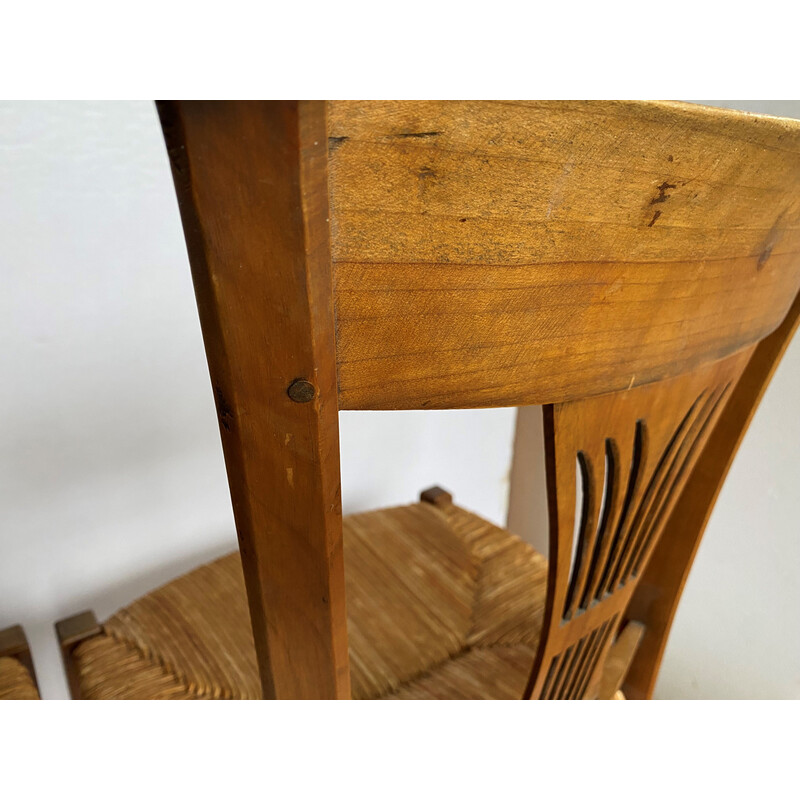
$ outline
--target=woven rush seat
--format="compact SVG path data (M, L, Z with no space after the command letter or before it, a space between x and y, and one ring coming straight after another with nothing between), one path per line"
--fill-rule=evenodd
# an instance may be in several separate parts
M527 683L540 632L545 601L547 560L516 537L458 506L423 503L348 516L344 520L344 547L352 692L354 699L520 699ZM262 695L239 555L237 551L197 569L142 598L115 614L102 627L102 632L76 646L71 656L81 697L89 699L256 699Z
M33 678L25 666L18 659L11 657L0 657L0 700L39 700L40 696Z
M36 700L41 699L39 693L29 646L24 630L19 624L0 630L0 700Z

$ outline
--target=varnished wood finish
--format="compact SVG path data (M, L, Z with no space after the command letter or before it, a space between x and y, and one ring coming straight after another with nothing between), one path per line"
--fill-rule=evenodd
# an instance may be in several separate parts
M332 248L336 289L337 349L341 408L431 408L541 404L621 390L673 376L757 342L779 325L800 284L800 123L672 103L593 103L401 102L331 102L329 111Z
M453 497L451 493L437 486L434 486L420 492L420 500L437 506L441 508L447 508L453 504Z
M667 522L663 536L632 598L627 616L644 624L646 632L626 677L625 694L632 699L651 698L670 629L683 589L710 515L734 457L772 376L800 322L800 296L798 296L780 327L757 346L710 436L708 441Z
M604 664L635 592L635 619L647 628L626 681L646 695L691 553L732 453L729 430L739 433L777 355L758 348L750 391L736 383L757 343L781 324L800 284L800 123L667 103L328 103L304 103L180 103L159 104L184 225L219 418L265 697L349 697L338 453L338 408L445 408L543 403L550 517L548 598L544 627L527 694L543 698L593 698L600 692ZM711 481L689 492L686 481L706 441ZM731 396L742 409L718 441L708 438ZM682 550L676 566L658 573L655 562L671 559L671 536ZM681 534L676 502L692 519L693 532ZM447 492L426 491L424 499L446 509ZM576 498L581 507L575 553L572 548Z
M224 449L265 698L346 698L350 695L344 590L334 329L328 232L327 139L324 102L182 102L159 104L188 247ZM314 386L313 399L289 397L289 387L299 379Z
M548 593L543 632L529 687L531 696L546 699L579 699L593 697L603 672L604 660L638 580L694 462L750 355L748 350L679 377L629 391L544 407L544 421L550 527Z

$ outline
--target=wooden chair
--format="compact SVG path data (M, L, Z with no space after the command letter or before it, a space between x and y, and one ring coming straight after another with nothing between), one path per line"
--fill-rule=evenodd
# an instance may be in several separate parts
M800 122L673 103L578 102L171 102L158 104L181 210L218 414L241 552L198 570L130 605L101 626L90 616L60 625L75 697L449 698L591 698L650 697L675 607L717 492L761 394L798 322L800 274ZM543 405L550 532L548 561L518 539L461 508L442 489L427 490L417 504L344 518L341 514L338 431L339 409L433 409Z
M0 631L0 700L29 700L40 699L38 685L29 647L23 628L19 624Z

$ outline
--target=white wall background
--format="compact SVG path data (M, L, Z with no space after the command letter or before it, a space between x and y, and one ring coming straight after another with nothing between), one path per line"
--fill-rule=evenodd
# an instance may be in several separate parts
M236 545L216 421L177 208L154 107L149 103L0 103L0 416L0 628L20 622L28 632L44 698L67 697L53 626L54 621L90 607L102 618L149 590ZM660 697L800 697L800 602L795 569L800 562L797 444L800 440L800 344L790 350L767 395L723 491L680 610L658 688ZM459 502L502 525L505 518L514 411L412 412L345 412L340 415L344 512L412 501L420 489L436 482L453 490ZM778 107L772 112L800 116L800 102ZM756 560L756 541L764 553Z

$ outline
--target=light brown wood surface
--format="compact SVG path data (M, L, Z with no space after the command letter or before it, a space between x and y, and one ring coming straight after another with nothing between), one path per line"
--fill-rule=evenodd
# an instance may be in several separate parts
M649 626L630 668L641 688L650 680L681 580L653 572L678 525L702 526L716 492L704 490L685 502L687 479L729 398L739 397L737 380L758 342L780 326L800 286L800 123L665 103L416 103L396 102L168 103L160 106L192 267L228 472L265 697L348 697L349 681L343 571L337 409L434 408L544 404L551 563L544 628L527 692L533 697L596 697L605 661L644 573L666 600L630 617ZM576 500L582 509L573 556ZM676 501L692 519L677 522ZM751 408L753 391L735 402Z
M751 352L743 352L663 382L622 392L544 407L545 451L550 519L548 593L543 632L529 687L532 696L548 699L579 699L592 696L602 675L604 658L623 619L622 615L692 467Z
M345 612L334 329L328 233L327 142L324 103L311 102L236 103L194 102L159 105L180 204L222 437L265 697L344 698L350 695ZM295 403L288 390L298 380L312 384L313 400Z
M680 373L754 343L778 326L800 284L800 123L680 104L658 103L603 103L397 102L331 102L329 110L331 218L336 300L340 408L430 408L539 404L622 390Z

